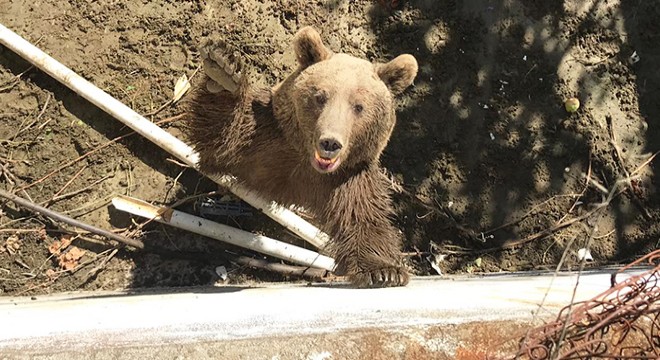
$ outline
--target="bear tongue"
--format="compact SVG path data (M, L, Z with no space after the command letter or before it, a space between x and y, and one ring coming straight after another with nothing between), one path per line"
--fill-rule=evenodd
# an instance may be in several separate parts
M319 164L325 167L327 167L333 164L334 162L334 161L330 159L321 158L317 159L317 160Z
M330 159L322 157L317 153L319 152L315 152L315 159L317 164L320 169L326 170L332 166L337 161L339 157L337 157Z
M319 152L315 152L315 158L319 164L320 165L322 165L326 167L331 165L335 163L338 157L333 158L331 159L322 157L317 153Z

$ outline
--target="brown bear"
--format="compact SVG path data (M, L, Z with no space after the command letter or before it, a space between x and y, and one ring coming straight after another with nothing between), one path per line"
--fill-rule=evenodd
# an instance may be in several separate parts
M378 160L392 133L396 121L393 97L411 85L417 73L417 62L412 55L401 55L387 63L374 63L342 53L334 53L324 46L319 34L310 26L297 31L293 41L299 67L283 81L272 88L259 88L249 85L239 54L231 51L222 42L209 45L201 49L206 76L206 86L197 86L190 99L187 118L189 139L200 155L200 167L203 172L230 174L265 197L286 206L296 204L310 211L319 224L333 239L330 248L338 264L336 273L348 275L352 283L359 287L401 286L407 284L409 276L402 263L400 233L390 220L394 214L390 196L391 182Z

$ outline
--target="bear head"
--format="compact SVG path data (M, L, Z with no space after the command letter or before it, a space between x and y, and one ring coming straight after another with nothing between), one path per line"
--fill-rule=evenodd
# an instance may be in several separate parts
M295 74L290 77L289 98L293 106L293 116L302 138L300 149L305 152L315 170L323 174L332 173L342 168L347 169L377 162L391 135L396 121L393 98L411 85L417 73L418 66L414 57L405 53L386 63L374 63L342 53L334 53L324 46L319 34L313 28L305 27L296 34L294 40L294 47L299 67Z

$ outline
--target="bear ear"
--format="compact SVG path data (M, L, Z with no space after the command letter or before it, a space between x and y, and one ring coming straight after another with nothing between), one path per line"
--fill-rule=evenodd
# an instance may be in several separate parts
M376 65L376 72L380 78L394 95L397 95L404 91L406 88L412 84L418 70L418 65L416 59L411 55L405 54L399 56L387 63Z
M294 46L297 59L298 62L303 69L313 64L327 59L332 56L332 52L325 47L318 32L311 27L307 26L299 30L294 37Z

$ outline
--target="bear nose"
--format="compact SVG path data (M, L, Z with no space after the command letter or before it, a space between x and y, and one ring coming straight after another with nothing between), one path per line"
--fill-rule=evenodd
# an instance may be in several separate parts
M324 158L329 158L331 159L337 156L342 147L342 145L340 141L336 139L331 137L325 138L320 138L318 146L319 155Z

